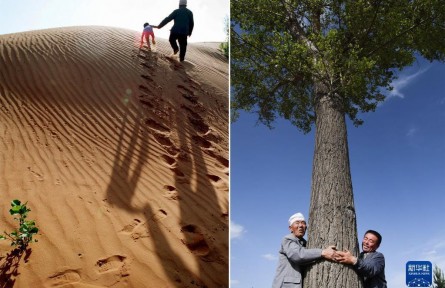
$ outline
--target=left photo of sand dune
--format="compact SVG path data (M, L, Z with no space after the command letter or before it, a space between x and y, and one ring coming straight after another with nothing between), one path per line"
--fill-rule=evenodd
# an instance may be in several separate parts
M156 45L139 47L143 22L159 23L179 6L176 1L135 1L138 5L125 15L126 1L103 1L103 14L120 13L118 18L130 18L128 23L111 25L105 20L87 21L66 26L60 13L55 15L54 1L17 1L18 7L10 6L23 14L14 16L34 23L37 28L0 34L0 234L9 233L18 227L17 215L10 215L11 200L18 199L30 209L27 220L34 220L39 230L32 238L37 240L21 250L8 239L0 240L0 287L68 287L72 288L107 287L229 287L229 96L229 61L220 49L221 40L212 32L206 34L203 28L215 30L212 22L223 30L224 20L205 14L206 9L222 10L209 1L188 0L188 6L195 18L194 32L188 39L187 53L183 62L174 55L167 36L173 23L155 31ZM41 13L52 13L60 25L39 29L35 9L42 9ZM162 3L162 11L148 17L153 2ZM28 9L20 2L30 2L33 7ZM228 0L222 12L228 15ZM80 8L84 0L75 2Z

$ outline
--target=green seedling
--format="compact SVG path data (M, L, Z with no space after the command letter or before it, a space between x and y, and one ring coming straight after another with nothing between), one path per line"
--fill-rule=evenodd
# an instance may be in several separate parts
M0 235L0 240L11 240L11 246L17 246L21 250L25 250L29 243L38 241L32 237L39 231L35 224L35 221L31 220L26 220L28 214L31 210L26 206L27 202L23 204L17 199L11 202L12 207L9 211L11 215L19 215L13 219L19 221L19 228L10 233L4 232L5 235Z

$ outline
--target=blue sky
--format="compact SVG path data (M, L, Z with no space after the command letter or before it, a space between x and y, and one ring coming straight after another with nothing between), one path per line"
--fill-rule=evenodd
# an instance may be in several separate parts
M348 131L351 169L358 226L359 242L367 229L377 230L384 236L380 250L385 256L388 287L405 288L405 266L408 261L430 261L445 270L445 226L443 222L445 212L445 64L427 62L421 60L400 73L399 79L393 82L394 90L387 93L387 99L374 112L362 115L365 124L357 128L348 123ZM239 120L231 125L231 287L255 288L270 287L277 264L277 253L283 236L288 233L287 220L291 214L301 211L308 217L314 138L314 132L304 135L284 120L278 120L271 131L262 124L256 125L256 115L241 113Z
M158 24L174 10L178 7L179 0L75 0L0 0L0 34L4 34L49 28L84 25L110 26L130 29L137 31L142 31L143 23L148 22L154 25ZM188 0L188 8L194 13L195 27L189 42L204 42L225 41L226 35L224 28L224 18L229 15L229 0ZM170 29L173 24L173 21L161 29L155 31L155 36L168 39Z

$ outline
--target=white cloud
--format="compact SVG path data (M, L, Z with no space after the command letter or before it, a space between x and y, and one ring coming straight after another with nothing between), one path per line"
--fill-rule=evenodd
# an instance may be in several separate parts
M414 137L418 130L417 128L410 128L407 133L406 136L409 137Z
M436 240L432 242L431 241L431 245L429 245L430 249L426 250L423 251L421 257L428 260L428 261L432 262L433 266L436 265L443 270L445 270L445 240Z
M277 256L269 253L265 254L264 254L261 256L267 260L271 261L275 261L279 258Z
M393 90L391 91L387 91L389 92L388 97L398 97L403 99L405 97L402 91L405 88L415 80L415 78L416 78L428 70L424 69L410 75L400 75L398 79L394 80L392 84Z
M235 223L232 221L230 221L230 238L233 239L237 238L241 238L245 231L244 227L240 225Z
M231 285L235 286L240 284L240 281L238 280L230 280L230 286L233 286Z

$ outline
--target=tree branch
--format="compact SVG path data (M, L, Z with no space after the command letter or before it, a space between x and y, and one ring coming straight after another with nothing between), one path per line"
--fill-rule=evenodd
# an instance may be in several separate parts
M429 20L433 20L439 16L437 14L436 17L431 17L424 19L421 20L417 23L406 29L399 34L394 36L394 37L381 44L381 45L370 51L366 56L367 57L371 56L372 55L377 51L382 48L393 42L395 42L395 40L405 35L416 28L420 27L421 25L425 24L425 22Z

